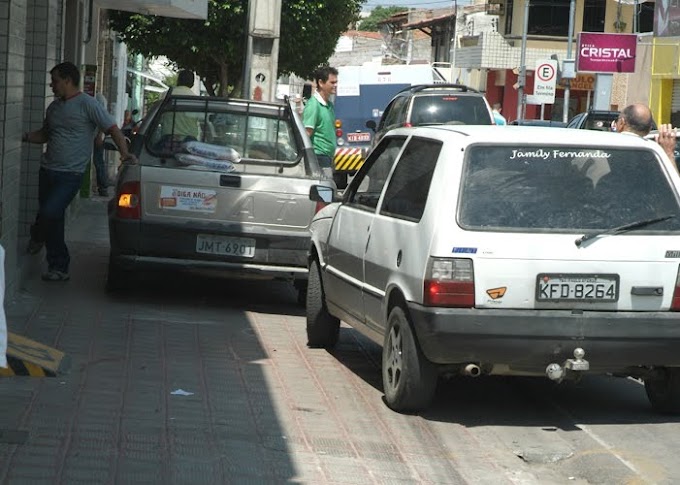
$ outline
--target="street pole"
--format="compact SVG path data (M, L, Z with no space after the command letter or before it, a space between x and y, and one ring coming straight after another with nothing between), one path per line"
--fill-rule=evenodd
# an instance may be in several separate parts
M517 119L523 119L525 100L526 68L526 53L527 45L528 23L530 3L530 0L525 0L525 9L523 23L523 28L520 65L519 68L520 70L518 82L518 86Z
M248 0L248 35L246 49L246 57L244 67L244 99L251 99L269 101L274 101L276 94L280 30L281 0Z
M574 29L575 4L575 0L570 0L570 7L568 33L567 56L568 61L572 59L572 48ZM564 103L562 116L562 120L565 124L568 122L570 90L571 79L567 77L564 92Z

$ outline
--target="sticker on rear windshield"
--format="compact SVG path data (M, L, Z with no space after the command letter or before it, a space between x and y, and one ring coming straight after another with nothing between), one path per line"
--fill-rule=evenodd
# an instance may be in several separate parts
M454 253L472 254L476 254L477 250L477 248L463 247L454 247L452 251Z
M160 191L159 206L162 209L177 210L208 213L215 213L217 204L217 193L213 190L205 190L193 188L166 186L162 186Z
M680 258L680 250L668 250L667 252L666 250L665 257L668 258Z
M594 150L564 150L558 149L548 150L543 148L535 150L528 150L512 149L512 155L508 158L511 160L517 159L536 158L544 160L562 158L575 159L586 159L590 158L595 159L607 159L611 157L611 154L598 149Z

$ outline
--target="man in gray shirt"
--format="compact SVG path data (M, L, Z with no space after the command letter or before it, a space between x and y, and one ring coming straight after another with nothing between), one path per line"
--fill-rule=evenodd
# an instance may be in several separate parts
M70 255L64 239L64 218L66 209L80 189L83 177L91 158L94 137L98 130L110 135L120 151L122 161L136 161L135 155L130 154L124 136L109 113L92 97L79 91L80 73L75 65L67 61L54 67L50 72L52 89L57 99L48 106L43 126L37 131L24 133L21 141L48 145L42 161L39 174L39 208L35 223L31 228L31 238L27 251L31 254L37 254L45 244L48 271L41 276L46 281L65 281L69 279Z

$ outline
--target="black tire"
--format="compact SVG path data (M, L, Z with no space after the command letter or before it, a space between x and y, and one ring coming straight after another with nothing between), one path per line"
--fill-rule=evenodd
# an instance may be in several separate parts
M669 414L676 414L680 413L680 368L665 368L660 376L656 376L655 378L645 379L645 389L649 400L655 410L662 413Z
M314 348L324 348L329 349L334 347L337 343L339 335L340 320L329 313L327 309L325 299L321 277L319 264L317 260L312 260L309 270L308 282L306 296L306 311L308 346Z
M407 316L401 307L396 307L390 312L382 353L382 366L383 386L387 405L396 412L413 412L426 409L434 397L438 378L436 366L425 358L416 340Z

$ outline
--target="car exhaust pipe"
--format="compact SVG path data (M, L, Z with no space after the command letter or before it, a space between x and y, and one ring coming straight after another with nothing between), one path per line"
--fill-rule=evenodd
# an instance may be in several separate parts
M473 377L477 377L481 375L481 370L479 366L475 364L472 363L466 364L463 369L463 374L466 376Z

